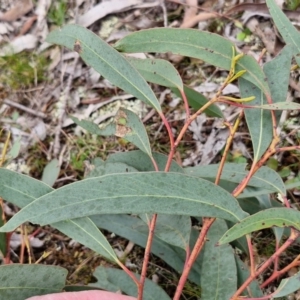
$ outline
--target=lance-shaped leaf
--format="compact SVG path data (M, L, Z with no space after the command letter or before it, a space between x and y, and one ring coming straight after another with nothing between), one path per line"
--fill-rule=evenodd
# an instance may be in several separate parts
M275 293L272 294L272 299L275 299L284 297L300 289L300 272L299 272L294 275L288 278L282 279L279 286L276 290Z
M236 199L226 191L210 182L202 179L182 174L161 172L114 174L106 175L99 177L86 179L63 187L52 192L36 200L27 206L14 216L2 227L0 231L12 231L21 224L29 220L34 223L42 225L54 223L59 221L98 214L109 214L113 213L117 214L128 213L138 214L145 213L159 213L179 215L215 217L222 218L235 222L239 221L248 215L240 208Z
M244 190L238 197L238 199L242 199L252 197L257 197L261 195L263 195L270 194L270 190L268 189L252 187L253 186L247 186ZM224 186L223 187L224 189Z
M280 203L274 200L271 200L271 198L269 194L267 195L261 195L256 197L257 200L259 201L261 209L267 209L275 207L282 207L284 206ZM276 240L276 242L279 244L283 236L285 228L273 227L272 228L272 232L273 230Z
M118 162L120 163L124 163L142 172L149 171L155 171L153 164L150 158L146 154L138 150L127 152L121 152L115 153L109 156L106 163L114 163ZM160 171L164 171L168 158L166 155L160 153L154 152L153 157L155 160ZM184 173L182 166L181 168L173 159L170 169L171 173L172 172Z
M4 168L0 168L0 197L16 205L21 208L29 204L36 199L54 190L54 189L41 181L37 180L33 178Z
M246 218L236 224L225 233L220 240L219 243L220 244L228 243L242 236L255 231L275 226L278 227L292 227L300 231L300 212L292 209L286 208L270 208L257 213Z
M85 61L87 65L91 66L98 72L112 83L151 106L160 112L161 110L160 104L152 90L144 79L123 56L101 39L95 34L89 30L81 26L72 24L74 25L67 25L60 29L55 30L50 33L47 38L47 42L62 45L79 53L80 57Z
M119 173L132 172L136 172L138 171L134 168L126 164L117 162L115 163L109 162L105 161L107 162L104 162L100 165L96 165L85 177L85 178L98 177L107 174Z
M172 215L158 214L157 218L155 230L155 235L162 240L169 244L176 246L185 250L189 248L189 241L191 229L191 220L189 216L176 216ZM140 217L145 223L149 225L151 221L152 215L145 214L140 215Z
M138 218L134 216L124 215L97 215L95 216L91 216L92 221L100 228L107 230L127 239L140 246L144 248L147 242L149 229L147 225L143 221ZM151 253L152 253L161 259L178 272L182 272L186 259L186 255L184 251L179 254L173 249L178 249L177 247L173 247L162 240L154 236L151 248ZM195 263L189 275L190 280L197 284L199 283L199 272L196 268L197 266ZM197 231L195 240L199 236Z
M276 57L264 65L263 69L268 79L269 86L271 91L272 102L275 103L281 102L286 100L289 83L290 75L290 71L292 55L292 48L290 45L286 45ZM275 112L275 115L278 123L280 119L281 112ZM280 76L277 75L280 74Z
M278 173L268 167L261 167L251 178L248 185L253 187L262 188L270 191L271 192L277 192L282 194L286 194L286 190L285 185ZM225 180L230 182L239 183L243 180L243 178L250 172L246 169L248 164L234 163L226 163L222 171L221 180ZM209 179L215 180L217 172L219 168L219 164L213 164L211 165L203 166L189 167L184 169L185 173L189 175L198 176L205 179Z
M0 251L3 253L4 257L7 253L7 237L5 233L1 233L0 236ZM0 220L0 226L3 226L4 224L4 222L3 217L1 217ZM3 216L4 214L3 209L2 211L2 207L0 207L0 212L1 216Z
M299 175L295 178L293 178L295 179L291 181L287 181L285 184L286 189L289 190L295 188L299 188L300 186L300 179Z
M42 177L42 181L49 185L49 186L53 186L55 182L59 175L60 171L60 167L59 162L57 159L53 159L52 161L47 164L43 171Z
M167 87L175 87L179 89L179 90L183 90L183 85L182 80L178 72L173 65L169 62L165 60L161 59L141 59L130 57L125 57L139 72L146 80L146 81L157 84Z
M237 272L233 249L228 245L216 246L216 243L227 228L226 224L224 220L216 220L208 232L207 240L204 246L202 260L200 281L201 285L201 299L206 300L214 299L219 300L229 299L233 295L237 288Z
M249 130L251 136L251 140L253 145L254 157L254 164L258 161L267 149L272 141L273 135L272 121L271 117L271 113L262 109L245 109L245 114L246 120ZM261 90L259 89L250 82L240 78L239 81L240 92L242 98L246 98L251 96L255 96L255 100L252 101L251 104L260 106L261 105L266 104L266 98Z
M277 103L269 104L265 104L257 106L253 106L253 108L260 108L266 110L281 110L279 111L286 110L299 110L300 108L300 104L292 102L279 102Z
M115 48L119 51L128 53L141 52L158 52L162 53L171 52L175 54L197 58L216 66L230 71L232 58L232 51L233 43L219 35L203 31L188 29L158 28L156 29L149 29L136 32L125 37L115 44ZM250 81L264 91L264 93L269 94L269 88L265 80L265 76L260 67L254 58L246 55L237 61L236 71L244 70L248 71L242 77Z
M53 266L37 264L27 264L23 265L19 264L12 264L10 265L4 265L0 266L0 299L4 299L23 300L33 296L61 292L65 284L67 274L67 270L57 266Z
M74 116L70 116L70 117L74 122L75 123L81 127L89 132L89 133L97 135L104 135L103 130L101 130L97 124L91 121L87 120L81 120ZM114 135L111 133L107 133L109 134L104 134L107 135Z
M235 255L236 265L237 269L238 287L239 287L249 278L250 274L249 269L239 257L238 255ZM242 294L244 296L259 298L259 297L263 297L263 293L259 286L259 284L257 280L253 280L249 286L244 291Z
M192 88L188 87L189 86L184 85L184 92L187 98L189 105L196 111L206 104L208 102L207 98L203 96L203 95ZM224 117L222 112L220 108L216 105L212 104L204 111L208 116L222 118ZM175 88L171 88L172 91L179 97L181 97L181 94L179 90Z
M0 196L6 200L22 208L31 203L36 199L55 190L41 181L40 181L25 175L5 169L0 169ZM116 261L117 259L113 250L102 233L98 229L88 217L83 217L72 220L62 221L51 225L67 235L74 239L110 260Z
M145 153L152 157L151 149L150 144L145 127L137 115L131 111L124 108L120 108L112 122L108 124L105 128L101 129L94 123L90 121L84 120L80 120L73 116L72 119L75 123L87 130L91 133L94 134L106 136L114 135L123 138L132 143Z
M300 58L298 54L300 53L300 35L299 31L295 28L287 17L279 7L274 0L267 0L266 3L267 5L271 15L275 23L285 42L293 46L293 55L297 55L295 57L298 65L300 65Z
M256 197L260 195L270 194L270 190L269 189L259 188L260 187L247 186L243 191L237 198L239 200L243 200L241 199ZM230 181L228 180L223 180L221 179L218 185L227 191L231 193L232 193L237 186L239 184ZM204 178L214 183L215 181L215 179L211 178ZM242 207L242 203L243 202L239 201L240 206ZM255 206L252 208L255 209Z
M55 228L62 232L68 236L74 239L78 242L88 247L111 261L117 262L118 260L117 256L105 237L89 217L84 217L75 219L63 221L51 224Z
M120 291L120 290L124 292L128 295L135 297L137 296L137 289L136 285L133 281L124 271L112 268L105 267L99 266L101 267L97 267L93 275L98 281L89 285L95 287L115 292ZM158 300L156 299L165 300L170 300L170 298L163 289L156 284L152 281L146 278L143 295L143 300ZM139 279L141 276L134 274Z
M178 72L171 63L165 60L159 59L139 59L135 58L127 57L127 59L142 75L147 81L171 88L174 93L179 97L183 97L181 91L184 91L190 106L197 110L209 101L203 96L203 95L191 88L183 84L180 76ZM217 105L213 104L204 111L209 116L222 118L223 116L222 112Z

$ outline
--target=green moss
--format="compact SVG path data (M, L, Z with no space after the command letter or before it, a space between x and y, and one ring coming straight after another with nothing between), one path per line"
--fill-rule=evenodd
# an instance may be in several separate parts
M260 245L257 246L258 248L259 255L262 256L269 257L273 255L275 251L275 240L270 237L266 236L261 242Z
M20 53L11 55L0 58L0 66L1 70L0 75L0 83L5 89L12 90L25 88L29 88L34 84L45 80L45 72L48 62L46 58L42 55L38 55L26 52L22 52Z
M80 137L76 137L71 140L71 145L69 145L70 153L70 162L69 166L72 170L76 172L79 177L82 177L85 169L85 162L86 160L90 161L95 158L98 157L105 160L112 149L116 149L119 145L114 138L104 138L97 136L92 135L88 133L88 134Z
M67 2L64 0L60 0L62 1L54 1L51 6L48 13L48 20L52 23L58 26L62 26L65 22L67 9Z

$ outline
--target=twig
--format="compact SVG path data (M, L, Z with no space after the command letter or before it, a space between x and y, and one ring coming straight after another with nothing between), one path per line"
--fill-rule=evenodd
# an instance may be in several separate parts
M186 281L188 277L190 271L192 267L204 245L206 241L206 238L208 231L215 220L215 218L203 218L204 222L200 233L193 249L188 260L187 261L184 267L183 272L180 278L173 300L179 300Z
M170 93L170 89L167 89L161 93L159 98L159 102L161 106L162 105L165 99L166 94ZM148 121L156 112L156 109L152 109L143 119L142 122L144 123Z
M146 278L147 270L151 251L152 241L153 243L154 234L157 218L157 214L154 214L149 225L149 231L146 245L144 255L143 265L142 268L140 280L138 287L138 300L142 300L143 298L143 294L144 286ZM156 171L159 171L157 164L153 157L151 159L153 164Z
M75 72L75 69L79 59L79 57L74 58L73 67L73 71L70 73L66 87L63 93L63 96L61 101L60 116L59 114L58 124L56 127L55 131L55 135L53 149L53 154L56 158L60 151L60 136L63 123L65 115L65 111L70 92L71 87Z
M151 220L149 228L149 232L146 246L145 250L143 263L141 275L140 280L140 284L138 287L138 300L142 300L143 298L143 294L144 286L146 278L147 269L151 251L151 248L154 236L154 232L156 224L157 218L157 214L154 214Z
M267 280L259 287L264 288L268 285L273 281L276 279L280 278L279 277L287 272L294 267L298 267L300 264L300 255L298 255L293 261L292 263L291 263L287 266L281 270L279 271L275 270L275 271L272 275L272 276L267 279Z
M25 106L15 102L8 99L4 99L3 102L3 103L13 107L17 108L35 116L39 117L40 118L46 118L47 116L47 115L41 112L39 112L35 110L29 108Z
M160 5L162 9L163 13L164 27L168 27L168 24L167 11L166 7L165 2L164 0L161 0L161 4Z
M84 266L88 264L88 262L98 255L99 254L97 254L93 252L93 253L90 254L87 258L83 260L75 270L69 277L69 279L75 278L74 277Z
M248 278L240 287L231 298L231 300L236 300L241 298L239 296L249 284L263 272L266 270L275 259L278 256L284 251L298 238L300 234L299 233L292 229L291 234L288 240L264 263L263 264L255 273L255 274L249 276Z

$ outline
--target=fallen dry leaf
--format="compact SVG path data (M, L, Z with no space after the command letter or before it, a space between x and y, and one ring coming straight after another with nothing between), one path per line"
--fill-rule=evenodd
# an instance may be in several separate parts
M247 11L257 12L262 13L269 14L268 8L267 7L265 3L257 4L259 3L243 3L235 6L226 11L225 15L228 16L229 16L235 13ZM286 15L289 18L300 22L300 11L292 11L286 10L284 9L283 11Z
M274 31L268 26L262 26L265 24L259 22L256 18L252 18L248 23L247 21L247 26L250 30L252 32L258 36L262 41L264 43L265 47L270 54L274 54L275 53L276 35Z
M143 3L143 1L141 0L113 0L111 1L103 2L97 5L92 8L86 13L80 17L79 18L78 23L83 26L87 27L91 25L95 22L101 19L107 15L113 13L124 11L134 8L135 6Z
M15 6L14 6L8 11L1 16L0 17L0 21L12 22L18 19L32 10L33 6L32 0L19 0Z
M185 8L183 21L181 25L180 24L180 28L192 28L199 23L199 22L208 20L212 18L216 17L216 13L204 11L200 12L197 16L198 8L202 8L198 6L198 1L196 0L185 0L186 3L175 1L171 1L177 3L181 3ZM170 54L169 57L170 60L175 63L179 63L183 58L183 56L174 54Z
M21 36L16 38L11 42L7 44L3 47L0 50L0 56L5 56L14 54L22 52L24 50L29 49L33 49L36 47L37 43L37 38L36 36L31 34L26 34L28 35Z

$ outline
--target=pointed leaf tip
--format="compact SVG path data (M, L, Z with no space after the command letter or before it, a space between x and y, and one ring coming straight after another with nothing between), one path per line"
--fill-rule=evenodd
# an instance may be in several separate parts
M143 77L141 75L122 55L91 31L79 25L72 24L65 26L61 29L54 30L48 35L46 40L47 42L62 45L69 49L77 52L87 65L91 66L98 72L112 83L143 101L154 108L161 113L161 108L159 102L154 93Z

